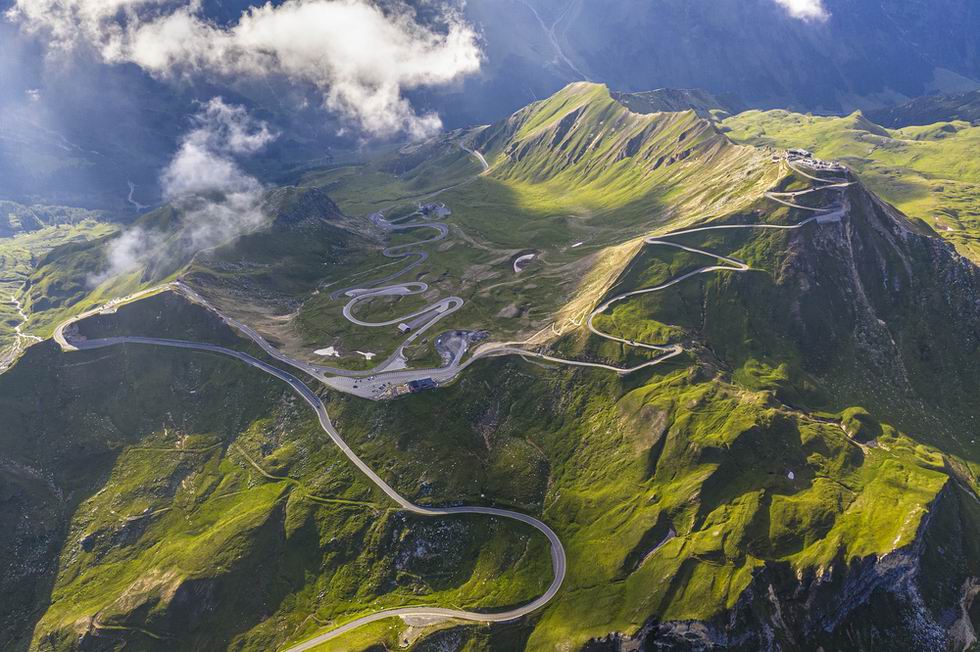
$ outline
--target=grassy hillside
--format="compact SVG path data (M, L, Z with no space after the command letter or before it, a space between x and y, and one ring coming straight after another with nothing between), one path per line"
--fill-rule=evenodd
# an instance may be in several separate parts
M61 225L76 225L84 222L101 221L107 221L107 216L104 212L72 207L36 204L31 206L5 200L0 200L0 237L5 238L18 234L34 232L49 227Z
M596 319L597 327L625 338L684 344L685 354L628 376L512 358L480 360L449 387L379 403L320 390L332 419L351 448L403 495L424 505L494 504L536 515L556 531L568 555L568 575L554 602L522 622L501 626L378 622L322 646L323 650L420 650L825 649L964 649L979 620L971 578L980 577L980 454L975 435L980 408L980 271L948 244L856 183L845 190L821 190L797 199L811 206L843 206L842 216L790 231L726 230L674 236L675 243L744 260L750 271L716 271L617 304ZM0 530L12 555L0 571L0 595L28 595L2 621L0 646L21 650L278 649L376 609L419 604L479 608L514 606L540 594L551 579L546 541L521 525L482 517L422 519L401 513L329 443L306 405L267 375L215 354L132 345L67 354L46 343L34 347L0 379ZM798 224L813 213L766 199L765 190L804 190L814 184L773 160L767 149L735 144L695 113L633 113L595 84L574 84L497 124L405 149L362 166L311 172L302 187L273 192L271 226L195 258L179 271L190 284L294 353L335 342L383 352L398 336L345 326L330 291L389 273L379 234L364 215L384 207L390 219L415 219L414 206L434 193L451 208L448 238L425 246L430 256L402 279L429 283L426 296L366 303L363 315L385 315L454 293L467 302L432 334L452 328L489 329L496 340L547 330L535 344L558 356L623 365L644 359L631 348L590 334L581 317L608 297L662 283L711 262L689 250L643 244L643 236L697 224ZM202 309L165 292L80 324L87 337L129 334L212 342L260 354ZM62 248L44 261L31 281L35 299L72 296L70 282L102 254L93 245ZM854 115L848 129L885 140L892 134ZM490 163L485 174L461 145L478 148ZM409 231L388 238L388 246L431 236ZM512 268L516 255L536 254L521 272ZM411 355L425 361L432 348L423 340ZM912 131L926 143L942 141L926 130Z
M335 363L354 368L367 363L356 351L387 355L398 342L396 329L352 329L340 315L343 302L329 298L334 289L394 272L405 263L380 257L381 233L366 217L381 208L392 219L409 215L420 202L436 197L452 208L450 239L428 248L430 259L411 274L431 287L427 295L401 301L406 313L441 296L455 294L467 301L445 326L480 330L492 324L495 335L503 339L525 337L545 327L557 311L577 300L594 300L581 282L588 269L606 270L592 285L609 284L627 259L596 265L610 245L618 245L659 229L713 220L755 203L784 173L763 150L735 145L692 110L679 113L635 113L612 97L605 86L580 82L491 126L401 149L363 166L329 168L304 175L301 188L285 188L268 193L265 204L271 226L190 258L179 251L133 273L92 283L107 266L107 242L61 248L44 258L29 279L25 304L31 315L30 330L44 337L68 315L179 275L224 310L250 324L293 355L316 359L313 351L332 346L343 354ZM178 247L182 218L176 210L166 207L142 217L137 227L160 237L162 251ZM512 260L525 253L535 253L533 264L516 280ZM388 245L412 242L432 235L418 230L389 238ZM430 342L421 339L408 355L433 362ZM464 146L482 151L492 166L486 173ZM367 312L391 309L376 299L363 307Z
M980 127L961 121L935 123L926 126L886 129L873 123L858 113L841 118L804 115L779 110L763 112L751 111L726 119L723 123L729 137L740 142L785 148L802 147L823 158L840 160L856 171L872 190L910 216L924 220L943 237L954 243L961 253L980 263L980 161L975 154L980 148Z
M79 636L91 646L139 649L265 649L312 634L321 626L386 606L423 603L496 606L519 602L542 590L548 576L544 543L506 523L478 518L423 522L396 514L324 438L304 405L261 374L206 354L133 347L67 354L42 345L1 378L8 422L0 428L10 462L3 470L11 525L25 511L50 514L51 524L40 534L53 554L40 577L4 574L4 580L34 587L36 611L11 619L10 630L25 632L38 617L33 644L42 650L74 650ZM557 531L568 551L569 573L560 596L519 637L519 648L577 649L612 632L638 634L649 623L714 619L747 601L760 573L783 574L778 600L795 592L791 577L832 574L847 585L852 569L897 549L914 548L942 492L955 491L941 452L855 409L817 415L786 406L772 391L749 389L711 356L698 356L625 381L608 374L536 367L516 360L481 363L451 388L383 405L330 396L330 413L355 449L403 493L423 502L487 502L537 513ZM131 332L234 344L236 339L197 308L162 294L85 325L90 335ZM403 629L387 624L357 632L324 649L366 649L374 642L397 645ZM514 639L515 632L469 628L456 635L475 644ZM42 422L28 421L29 406L41 393L61 409ZM861 631L897 636L880 617L863 620ZM971 517L953 512L946 530L973 527ZM30 478L48 478L47 494L31 486ZM833 610L825 596L811 610ZM960 581L959 566L942 585ZM13 549L36 555L38 547Z
M19 326L25 334L31 332L30 323L25 323L17 305L29 311L30 300L24 295L24 287L39 262L44 259L50 251L63 246L97 240L115 232L116 226L85 218L75 223L44 226L7 237L0 238L0 268L3 272L0 282L0 368L4 367L7 356L15 356L19 349L18 342L22 345L26 342L15 333Z
M876 122L890 128L898 128L916 125L928 125L940 122L963 121L974 123L980 122L980 89L969 92L947 95L933 95L921 97L896 107L885 108L869 112L869 117Z
M785 173L765 151L732 143L693 111L678 113L633 113L600 84L577 83L488 127L450 135L358 168L328 170L308 176L304 182L327 191L345 214L366 218L366 213L383 209L390 219L406 218L421 201L442 201L452 210L449 239L425 247L429 260L400 279L428 282L430 291L387 309L407 312L440 297L455 295L465 299L464 307L444 322L446 328L490 329L496 339L522 339L547 326L564 307L578 300L595 301L594 288L609 285L629 259L639 237L659 230L715 220L755 204ZM329 345L349 354L338 363L350 366L357 364L353 350L372 351L384 357L399 341L396 329L351 329L340 316L343 303L322 292L304 301L293 321L307 351ZM333 289L383 276L405 265L375 255L350 268L337 268ZM419 230L390 236L388 244L393 245L430 238L431 232ZM528 252L536 255L531 265L518 276L513 271L513 260ZM479 150L490 164L484 174L462 146ZM409 354L419 359L432 354L429 344L422 340ZM584 278L598 270L587 285Z
M346 619L384 604L435 603L475 607L514 604L538 595L549 580L546 543L509 522L473 517L422 520L397 513L380 493L354 471L324 435L306 405L271 378L222 357L133 346L64 355L49 343L35 347L0 380L4 423L0 428L5 451L2 477L4 530L10 552L0 575L5 594L22 596L4 612L3 649L61 650L92 646L101 649L239 649L267 650L320 623ZM237 339L203 310L161 294L87 324L90 333L138 332L236 344ZM395 455L393 432L378 440L354 427L348 429L367 459L396 479L416 481L418 468L452 466L454 458L411 449ZM438 481L418 495L422 503L472 495L475 476L462 469L455 475L432 472ZM38 403L49 405L42 420L33 419ZM339 421L355 420L338 408Z

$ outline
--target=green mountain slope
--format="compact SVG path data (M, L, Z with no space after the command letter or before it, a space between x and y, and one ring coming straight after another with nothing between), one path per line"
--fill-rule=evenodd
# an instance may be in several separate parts
M26 345L34 341L29 322L28 308L29 300L24 296L25 284L38 264L51 250L67 245L100 239L114 232L117 227L98 220L95 213L78 211L83 217L66 209L67 214L74 216L68 221L59 223L57 219L52 219L50 224L44 221L48 216L35 208L29 211L32 220L29 225L20 220L25 216L10 212L10 220L16 221L18 232L4 237L0 237L0 269L4 270L0 283L0 370L4 369L16 358ZM0 205L0 211L11 208L9 201L6 207Z
M236 362L213 356L128 347L68 356L48 343L33 347L0 382L4 418L3 516L9 551L3 570L4 595L19 595L16 609L4 609L3 649L240 649L269 650L315 623L347 617L378 605L425 601L452 602L474 606L518 603L541 592L547 552L529 533L508 523L466 517L430 523L392 511L378 492L345 463L302 404L281 384ZM133 331L242 346L241 342L204 310L160 294L85 325L91 333ZM471 473L436 474L435 495L468 495L477 490ZM438 460L431 450L406 450L394 473L413 480L419 459ZM397 439L366 443L387 459ZM32 419L41 403L48 405L43 420ZM355 413L339 420L369 425Z
M358 166L315 171L297 187L271 193L273 225L188 261L179 271L185 282L292 353L318 345L390 351L405 335L344 323L334 290L384 277L399 268L380 249L432 235L382 230L368 211L411 225L418 202L446 202L446 237L417 247L429 254L397 280L427 283L425 302L454 294L465 303L410 349L409 363L433 362L432 337L452 329L486 329L493 341L519 340L526 356L477 359L450 384L393 400L367 401L311 384L349 447L400 494L422 505L493 505L537 516L556 532L567 554L567 576L552 602L519 622L493 626L387 619L344 634L317 649L618 650L968 649L980 620L974 600L980 569L980 449L976 445L980 375L980 270L932 232L885 203L850 173L789 166L770 149L737 144L693 112L634 114L599 85L577 84L494 125L437 139ZM405 514L332 445L306 404L266 373L213 353L130 343L66 353L48 342L33 346L0 380L0 529L13 555L0 571L0 589L31 596L4 614L1 646L21 650L283 649L363 615L406 604L495 610L527 603L552 580L547 543L539 534L507 519L474 515L422 519ZM88 339L134 335L214 343L271 360L201 307L166 291L78 324ZM627 374L560 364L559 360L624 367L652 360L636 342L681 346L666 362ZM68 278L98 246L52 254L35 278ZM362 309L380 319L423 302L406 295ZM694 273L677 284L621 300L596 314L593 332L584 316L611 299ZM848 128L868 134L875 128L854 115ZM515 257L530 252L533 262L518 269Z
M485 154L493 172L489 176L520 196L549 197L551 202L582 205L598 213L615 210L618 223L635 210L648 222L653 211L663 211L663 203L680 215L689 210L707 211L741 202L768 172L766 157L756 149L735 146L715 129L712 123L699 117L693 110L677 113L635 113L611 96L606 86L579 82L569 86L547 100L537 102L479 133L472 144Z
M408 312L439 296L460 296L466 303L444 323L446 328L481 330L491 325L495 338L520 340L546 328L566 307L598 300L596 293L613 282L643 237L654 231L714 220L755 205L786 173L767 151L734 144L695 112L642 114L632 112L599 84L577 83L490 126L452 134L358 167L338 168L308 175L302 182L328 192L345 214L365 216L376 211L406 224L419 203L438 200L450 208L451 237L444 244L425 247L430 257L400 280L424 281L430 289L416 304L401 299L396 309ZM394 348L398 334L347 330L340 310L344 303L325 291L304 301L294 320L308 351L329 345L343 352L372 351L383 357ZM336 270L338 278L329 288L349 286L350 279L377 276L376 267L396 271L395 263L376 256L360 267ZM523 283L513 275L514 259L533 253L536 282ZM422 230L390 236L390 245L401 245L430 236ZM484 172L464 147L481 153L489 166ZM430 346L415 346L409 356L431 356ZM340 361L345 365L358 364L349 356Z
M980 89L971 92L948 95L935 95L918 98L897 107L884 108L869 113L869 117L876 122L890 128L899 128L917 125L928 125L941 122L964 121L974 123L980 122Z
M961 121L941 122L925 126L888 130L873 123L858 113L843 118L806 116L784 111L750 111L727 119L723 123L728 136L739 142L788 148L797 147L805 148L824 158L840 160L859 173L872 190L910 216L924 220L943 237L954 243L959 251L976 262L980 259L980 164L975 154L980 146L980 128Z

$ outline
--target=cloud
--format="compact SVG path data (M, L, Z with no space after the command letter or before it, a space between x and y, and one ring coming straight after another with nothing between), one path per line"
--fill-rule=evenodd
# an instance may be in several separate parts
M826 21L830 15L823 4L823 0L775 0L775 2L784 8L788 13L792 17L806 21Z
M112 63L133 62L159 78L208 73L229 77L281 74L293 80L314 85L322 92L325 105L354 121L363 131L382 136L403 132L422 138L442 127L435 114L417 115L402 92L420 87L446 84L479 70L481 54L476 33L457 12L445 8L436 21L437 27L421 25L409 7L398 0L384 11L367 0L293 0L246 9L235 24L220 26L202 16L200 0L18 0L8 15L29 30L47 34L54 49L70 49L83 42L94 47L105 61Z
M193 119L192 129L183 137L180 147L160 177L164 196L178 212L180 222L176 231L166 232L136 226L126 229L120 237L111 242L108 252L109 269L89 280L94 286L109 278L128 273L150 266L182 261L199 251L220 245L264 225L268 219L262 210L263 185L240 167L236 159L256 153L278 137L265 122L253 119L243 107L227 104L220 98L212 98Z

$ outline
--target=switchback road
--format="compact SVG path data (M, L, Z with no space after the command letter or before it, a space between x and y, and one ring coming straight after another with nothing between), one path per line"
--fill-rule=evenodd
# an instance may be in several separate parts
M712 258L720 262L690 271L660 285L629 291L606 300L589 314L586 325L593 334L629 346L664 353L658 357L631 368L622 368L595 362L569 360L521 348L521 343L496 343L484 345L465 362L455 358L445 367L428 370L384 370L391 359L370 372L348 372L332 369L337 375L327 377L325 368L286 356L248 326L223 314L192 290L179 282L148 289L88 311L68 320L56 328L54 338L65 351L94 349L124 344L173 347L229 356L273 376L286 383L314 409L322 429L356 467L403 510L426 517L443 517L464 514L478 514L516 520L531 526L543 534L550 543L553 576L547 590L534 601L517 608L499 612L481 612L424 606L414 606L385 610L362 616L289 648L284 652L302 652L368 623L391 617L439 617L487 623L514 620L541 608L555 596L566 575L566 555L560 540L552 529L535 517L508 510L478 506L437 508L418 505L403 497L360 458L343 439L332 423L322 401L303 381L291 373L242 352L211 344L178 340L132 336L73 341L66 332L66 326L97 313L112 312L120 305L166 289L172 289L215 312L229 325L248 337L276 360L301 370L335 388L359 395L364 392L352 391L352 383L364 382L364 374L377 374L376 382L403 382L429 376L441 382L449 380L478 359L503 355L517 355L561 364L610 370L623 375L663 362L684 352L683 345L637 342L602 332L593 324L594 318L617 303L639 295L662 291L699 274L718 271L747 272L751 267L737 259L664 239L694 233L728 229L799 229L808 224L839 221L846 209L842 201L830 208L811 208L787 201L808 192L832 189L842 190L851 184L844 179L824 180L799 171L787 162L792 170L827 185L805 191L765 194L768 198L800 210L813 211L815 215L795 225L756 224L707 226L682 230L645 239L647 245L672 247ZM403 319L420 318L429 313L433 315L421 330L428 328L450 311L462 306L462 298L450 297L406 316L381 322L366 322L353 317L352 308L367 297L415 294L428 289L423 283L407 283L380 288L376 280L367 287L347 288L341 293L351 298L344 308L344 316L354 323L366 326L391 325ZM448 226L425 223L393 228L435 227L440 233L425 243L440 240L448 235Z

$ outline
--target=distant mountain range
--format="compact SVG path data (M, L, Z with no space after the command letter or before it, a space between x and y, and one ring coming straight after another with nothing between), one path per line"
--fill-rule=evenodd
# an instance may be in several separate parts
M685 0L622 0L615 2L591 2L583 0L469 0L466 15L483 30L487 58L483 74L466 81L461 91L449 93L453 102L431 97L431 105L442 108L452 126L487 121L556 90L568 82L588 78L621 91L643 91L655 88L700 88L737 105L733 108L782 108L823 113L840 113L893 105L933 92L959 93L980 87L980 6L971 0L825 0L827 21L804 21L791 17L773 0L717 0L691 3Z
M466 18L480 31L485 58L480 73L448 88L413 91L408 96L418 110L439 112L447 129L489 123L576 80L600 81L619 91L632 92L661 88L704 89L731 110L780 108L821 113L845 113L891 107L932 92L957 93L980 89L980 10L973 0L823 0L829 16L825 22L794 19L773 0L620 0L612 3L577 0L470 0L464 7ZM5 51L0 58L0 197L26 203L50 203L114 209L132 215L135 207L127 201L129 181L136 184L136 203L153 204L159 199L158 177L199 101L217 95L246 106L288 135L251 164L273 181L287 160L291 166L323 162L335 152L360 146L356 134L338 135L340 126L305 89L269 80L210 83L192 79L176 83L151 79L135 65L100 65L84 52L76 53L68 69L40 65L44 50L7 23L0 26ZM234 22L249 2L204 3L205 12L219 23ZM431 3L418 3L422 21L431 10Z
M918 98L896 107L883 108L869 112L868 117L875 122L889 128L898 128L910 126L918 126L949 121L965 121L975 124L980 123L980 90L971 92L948 95L935 95Z

